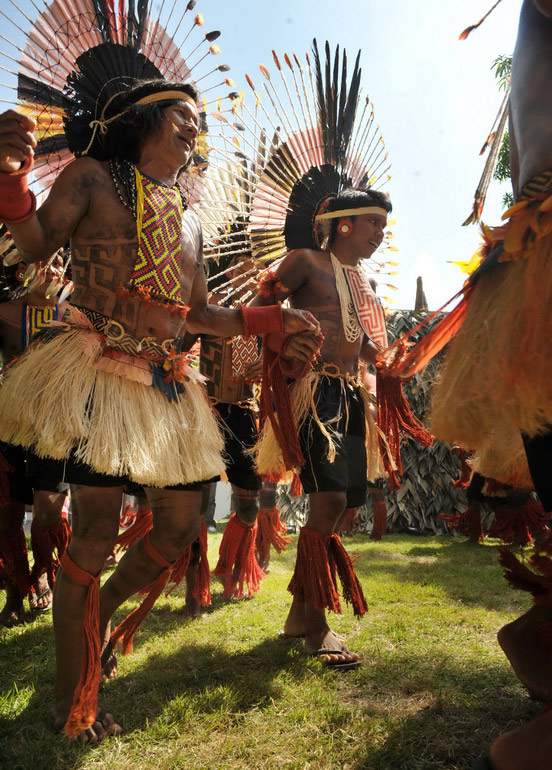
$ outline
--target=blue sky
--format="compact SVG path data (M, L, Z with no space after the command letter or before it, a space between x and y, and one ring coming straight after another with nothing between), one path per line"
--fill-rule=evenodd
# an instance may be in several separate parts
M273 69L271 51L301 54L310 49L312 38L345 46L351 57L362 49L363 87L372 100L392 165L392 178L387 189L394 203L395 243L399 248L399 274L388 279L397 286L395 307L413 307L416 275L422 275L430 307L435 308L459 290L463 277L458 268L446 262L470 257L479 242L477 227L460 227L468 214L484 161L478 154L498 110L501 98L490 64L498 55L512 53L521 0L504 0L490 18L463 43L458 40L459 32L482 16L492 4L492 0L417 0L208 0L199 0L196 9L205 15L205 30L221 29L219 60L232 65L231 75L239 88L246 88L245 73L260 81L258 66L262 62ZM492 224L500 218L502 190L496 183L490 194L484 220ZM13 6L6 0L0 0L0 10L13 17ZM19 3L33 18L37 11L25 0ZM14 53L2 40L0 49ZM2 73L2 82L10 82L10 76ZM171 7L173 0L165 0L165 10ZM154 16L161 3L154 1ZM186 0L177 0L178 9Z
M352 55L362 49L363 84L372 99L392 164L392 177L388 188L394 205L395 243L399 248L400 274L388 279L399 288L394 307L413 307L416 275L422 275L430 308L436 308L459 289L464 279L458 268L446 261L468 258L479 245L478 227L460 227L471 209L471 202L485 161L478 153L499 109L501 98L490 66L499 54L511 54L514 45L520 6L519 0L504 0L490 18L464 42L457 40L462 29L475 22L492 6L491 0L417 0L282 0L273 3L268 0L206 0L202 5L207 28L219 28L224 32L219 41L225 60L232 64L232 75L237 84L246 72L258 79L258 65L262 62L273 69L270 51L298 53L309 49L313 37L345 46ZM495 183L490 193L484 220L492 224L500 219L503 190Z

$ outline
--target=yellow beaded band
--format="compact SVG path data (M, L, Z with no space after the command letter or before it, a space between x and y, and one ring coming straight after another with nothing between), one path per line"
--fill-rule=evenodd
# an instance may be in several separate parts
M357 208L354 208L328 212L315 216L315 221L325 220L345 217L350 216L356 216L366 214L375 214L386 217L388 216L388 212L384 209L380 207L361 207Z

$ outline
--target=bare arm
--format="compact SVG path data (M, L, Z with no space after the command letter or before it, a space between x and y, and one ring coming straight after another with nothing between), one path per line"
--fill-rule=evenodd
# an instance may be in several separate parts
M305 250L293 250L279 262L276 268L268 271L268 276L264 283L264 289L259 292L250 305L257 306L276 304L290 297L308 281L308 264L305 254Z
M205 273L202 264L199 264L195 274L190 297L190 310L187 317L187 331L193 333L205 333L226 338L244 334L244 327L241 310L207 304L207 286ZM289 309L283 310L285 332L293 333L305 330L319 332L319 325L315 318L308 312Z
M17 224L8 224L21 257L28 263L46 259L67 243L88 209L90 182L97 162L91 159L83 158L69 165L57 178L45 203L27 221ZM17 170L22 162L33 155L33 147L37 145L32 132L35 126L35 120L22 114L10 110L0 116L0 174Z

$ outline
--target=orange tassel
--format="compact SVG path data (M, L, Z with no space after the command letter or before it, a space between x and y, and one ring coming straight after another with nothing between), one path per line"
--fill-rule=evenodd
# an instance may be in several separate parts
M484 538L481 519L479 503L475 500L470 500L467 509L462 513L456 513L448 515L443 513L439 514L439 517L448 523L451 528L459 529L460 532L468 537L470 542L484 542Z
M341 613L341 606L335 577L339 575L342 584L345 601L352 603L355 615L362 616L367 610L366 602L359 582L354 572L352 561L343 547L340 538L335 534L327 535L303 526L299 534L295 570L289 585L288 589L293 596L317 609L327 609L336 613Z
M144 548L151 559L163 568L155 581L150 584L148 594L140 606L131 612L117 627L111 634L110 641L114 646L119 643L124 655L132 652L134 635L144 619L149 612L164 589L169 579L173 565L164 558L151 543L150 537L151 533L147 532L143 539Z
M388 477L388 487L395 490L400 487L399 477L403 472L400 449L401 436L408 435L424 447L433 444L433 437L413 413L407 400L403 393L401 380L395 377L388 376L387 372L378 367L376 392L377 396L377 424L386 440L380 434L379 439L380 451Z
M460 449L461 471L460 478L452 483L452 487L467 487L471 479L472 473L472 469L468 464L466 460L467 453Z
M372 530L370 535L370 539L379 541L386 533L387 529L387 508L385 500L379 500L372 503L373 511L373 519Z
M505 570L505 577L511 587L532 593L535 602L552 608L552 564L549 559L537 552L530 558L529 562L537 571L533 572L506 548L500 548L500 564Z
M48 528L43 528L37 520L33 519L31 527L31 543L34 560L31 576L31 581L34 585L41 574L46 572L50 588L54 587L56 574L60 564L61 557L66 551L71 539L71 529L67 520L62 515L58 521ZM54 560L54 551L57 551L57 556Z
M251 598L252 594L257 592L260 587L260 580L265 576L257 562L255 555L255 544L257 532L257 522L252 526L248 526L242 523L235 512L230 517L225 529L219 550L219 559L213 573L223 581L224 595L230 598L242 598L244 594L244 583L247 583L247 597Z
M469 300L474 288L474 284L465 287L438 310L425 317L418 325L401 337L381 355L381 359L384 363L386 375L397 376L407 379L426 366L432 358L440 352L457 333L465 319L468 310ZM416 333L435 317L449 304L460 296L462 293L463 297L457 305L418 342L407 351L407 339Z
M354 528L357 523L359 519L358 512L358 508L352 508L347 510L342 520L340 528L341 531L348 535L352 535Z
M173 584L169 591L165 592L168 597L180 584L184 578L188 570L193 547L190 545L185 550L183 554L174 562L170 577L169 582ZM146 594L146 591L142 592Z
M275 549L278 554L286 550L287 546L291 541L291 537L287 536L287 526L281 522L279 509L276 507L271 508L260 508L257 520L257 525L256 548L259 555L259 560L264 565L269 559L271 545Z
M495 520L489 530L489 536L501 538L505 543L526 546L533 542L533 536L531 531L540 532L547 529L548 516L539 502L528 495L528 500L521 506L514 508L507 505L501 500L492 501L491 505L495 513Z
M146 510L138 511L134 523L118 536L115 542L115 546L121 551L126 550L143 538L153 527L153 515L150 509Z
M61 558L61 566L71 580L88 587L83 624L83 652L80 676L74 694L71 709L63 730L64 734L70 737L75 737L82 731L91 726L96 719L98 691L101 677L99 623L99 586L101 573L96 577L78 567L66 552Z
M302 485L298 473L293 475L292 483L290 489L290 496L295 498L302 497L303 491Z

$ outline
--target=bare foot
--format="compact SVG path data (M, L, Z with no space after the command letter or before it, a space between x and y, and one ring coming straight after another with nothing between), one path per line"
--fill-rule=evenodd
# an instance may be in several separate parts
M103 709L98 708L96 721L88 728L82 731L75 737L70 739L84 744L100 743L108 737L122 734L122 728L115 720L112 714L108 713ZM52 712L54 723L54 730L61 733L65 724L66 718L59 716L58 712L54 706Z
M500 629L497 635L498 642L509 661L516 675L529 691L530 696L534 699L546 702L552 700L552 609L539 605L534 605L529 611L516 620Z
M321 658L328 666L333 667L342 668L356 667L360 665L360 656L350 651L344 639L329 628L324 629L307 635L305 639L305 650L310 654Z
M46 612L52 609L52 603L53 595L49 585L46 572L43 572L39 577L36 584L37 592L29 594L29 605L31 610L35 612Z
M305 607L304 603L299 601L294 597L291 607L284 625L283 634L290 637L300 638L305 636L306 628L305 611Z
M552 711L548 710L524 726L503 734L492 745L490 754L494 770L546 770L550 770L552 753Z
M23 610L23 599L21 594L15 586L8 584L6 587L6 602L3 608L0 612L0 625L10 628L20 623L22 618Z

